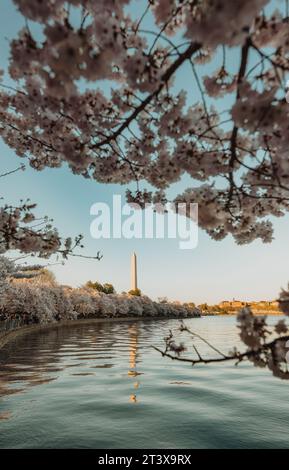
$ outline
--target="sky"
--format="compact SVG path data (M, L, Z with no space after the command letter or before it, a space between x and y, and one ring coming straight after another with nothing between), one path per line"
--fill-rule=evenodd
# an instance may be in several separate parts
M112 283L118 292L130 290L130 260L132 252L136 252L138 259L138 276L140 290L152 298L167 297L172 300L192 301L198 304L205 302L211 304L230 299L259 300L268 300L277 298L281 287L286 287L289 280L289 216L274 220L275 231L273 243L267 244L257 241L245 246L238 246L230 236L221 241L215 241L199 229L197 247L192 250L180 250L178 240L93 239L90 234L90 225L93 219L90 213L90 206L96 202L105 202L111 206L114 193L124 196L126 187L118 185L105 185L74 175L65 167L58 169L46 169L40 173L27 166L26 171L16 173L0 180L0 196L4 196L6 202L16 203L21 199L29 198L38 205L37 210L39 215L47 215L54 219L54 223L64 237L83 233L85 248L81 253L88 256L100 251L103 256L101 261L79 258L71 258L63 265L56 265L51 267L59 283L75 286L80 286L89 280ZM25 23L10 0L5 0L0 7L0 68L7 68L9 49L9 41ZM26 160L20 160L0 139L0 173L13 169ZM191 87L191 76L185 66L180 73L176 82L176 88ZM181 189L180 184L175 186L174 191ZM233 50L231 60L235 61Z

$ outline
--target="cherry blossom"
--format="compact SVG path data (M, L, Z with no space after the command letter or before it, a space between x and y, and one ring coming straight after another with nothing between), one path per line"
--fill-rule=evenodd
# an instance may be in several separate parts
M22 158L28 158L30 165L37 170L67 164L74 173L105 183L136 184L136 190L127 193L129 198L142 203L150 191L152 200L161 193L164 200L169 187L188 174L193 184L176 198L185 201L193 197L203 204L201 227L217 240L230 234L240 243L248 243L259 237L265 242L272 240L272 225L267 219L271 216L282 216L288 209L288 159L289 111L284 80L289 69L286 5L267 17L264 8L269 2L265 0L242 0L185 1L151 0L137 19L130 14L130 1L52 0L45 2L13 0L26 21L25 26L11 42L9 74L16 85L5 87L5 75L0 94L0 136ZM190 88L177 91L173 86L185 63L192 71ZM220 63L210 76L203 72L203 63L212 61ZM233 102L231 109L222 109L221 99L226 93ZM150 30L143 28L143 20L150 14L155 27ZM39 23L43 37L40 41L29 20ZM235 53L234 67L227 58L233 46ZM108 79L109 88L102 86ZM149 184L152 189L148 191L144 185Z
M82 247L82 235L77 236L74 240L70 237L65 239L61 238L56 228L52 226L51 221L48 217L38 218L34 215L34 210L37 205L28 202L21 202L18 206L14 206L6 204L0 207L0 255L12 250L17 250L24 254L31 254L43 258L48 258L56 254L60 255L62 258L67 259L69 255L76 256L75 250ZM102 256L98 253L95 258L99 260Z
M17 265L6 257L0 256L0 320L9 322L16 319L20 321L20 325L37 323L44 324L57 322L63 320L73 320L85 318L105 318L129 316L136 317L171 317L178 318L200 316L200 312L197 308L184 305L178 305L167 302L163 303L154 302L148 297L144 295L140 297L128 294L105 294L89 287L75 288L59 285L48 275L44 280L41 274L44 267L40 265L30 266ZM30 277L29 272L35 273ZM20 272L23 276L17 276Z

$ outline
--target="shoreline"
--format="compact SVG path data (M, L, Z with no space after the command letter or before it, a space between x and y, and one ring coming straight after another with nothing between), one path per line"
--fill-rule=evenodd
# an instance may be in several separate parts
M55 323L50 323L41 325L37 324L28 325L17 328L8 332L0 333L0 350L9 343L24 335L29 334L35 332L43 332L68 326L81 325L106 322L110 323L127 322L142 321L153 320L151 321L160 320L166 320L177 319L181 320L195 318L202 318L197 316L193 317L170 317L164 316L162 317L131 317L99 318L88 318L72 320L66 320Z
M113 323L124 322L145 321L152 320L150 321L163 320L186 320L194 318L217 317L226 317L231 316L236 317L236 312L225 313L212 312L203 314L201 316L183 317L170 317L166 316L154 317L119 317L87 318L72 320L66 320L53 323L43 324L38 324L26 325L0 334L0 351L4 346L22 336L35 332L43 332L64 327L78 325L83 325L97 323ZM282 312L253 312L254 315L268 315L283 316Z
M252 311L252 314L255 316L283 316L284 314L283 312L267 311ZM232 316L236 317L238 313L239 312L234 312L222 313L216 312L204 313L203 311L202 316L203 317L214 316L216 317L221 316L223 317Z

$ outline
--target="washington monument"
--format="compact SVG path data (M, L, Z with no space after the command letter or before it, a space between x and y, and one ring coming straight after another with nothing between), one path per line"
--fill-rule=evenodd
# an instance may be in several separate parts
M135 253L133 253L131 259L131 290L136 290L137 288L137 258Z

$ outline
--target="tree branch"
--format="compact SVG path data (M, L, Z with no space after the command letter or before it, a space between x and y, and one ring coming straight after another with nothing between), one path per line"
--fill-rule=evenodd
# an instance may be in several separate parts
M136 119L141 112L147 107L154 98L158 96L166 84L182 64L187 60L197 51L202 47L199 43L191 43L189 46L166 71L163 76L160 84L155 91L146 97L142 102L131 114L115 132L110 136L98 143L93 146L93 148L99 148L107 144L112 140L116 140L119 135L129 126L132 121Z

